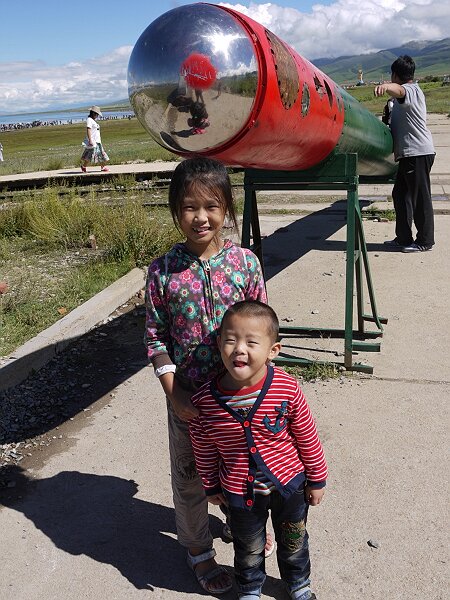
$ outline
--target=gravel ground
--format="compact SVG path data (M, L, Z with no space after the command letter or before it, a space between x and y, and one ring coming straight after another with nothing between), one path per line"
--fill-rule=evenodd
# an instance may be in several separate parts
M89 412L94 401L105 402L112 396L111 385L118 385L146 363L142 334L144 325L144 311L142 298L136 297L115 312L97 328L73 344L66 350L59 354L38 372L31 376L23 383L5 392L0 392L0 485L13 485L7 482L8 466L21 464L25 458L30 459L64 437L59 431L59 426L67 421L73 421L80 412Z

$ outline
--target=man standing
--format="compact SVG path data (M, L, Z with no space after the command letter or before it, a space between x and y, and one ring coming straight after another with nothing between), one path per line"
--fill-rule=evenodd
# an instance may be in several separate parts
M394 144L394 157L399 164L395 184L392 193L396 215L396 238L384 243L404 252L418 252L431 250L434 244L434 218L431 195L430 171L434 161L435 153L432 137L426 123L426 104L424 95L418 84L414 83L415 63L409 55L403 55L396 59L391 66L391 83L385 83L375 86L374 95L378 98L386 93L394 99L390 123ZM415 242L412 233L413 221L417 231Z

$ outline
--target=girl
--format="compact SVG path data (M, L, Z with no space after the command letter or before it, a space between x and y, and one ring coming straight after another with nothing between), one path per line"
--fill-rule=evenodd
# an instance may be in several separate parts
M200 157L185 160L178 165L172 176L169 192L169 205L174 222L186 238L184 243L177 244L165 255L155 260L149 267L146 290L146 340L149 356L167 398L171 471L178 540L188 551L187 560L202 588L213 595L228 592L232 586L231 578L224 568L218 566L214 559L213 539L209 530L207 500L196 468L189 436L188 421L199 414L191 402L191 396L202 384L214 376L223 368L216 340L222 317L228 307L241 300L256 299L266 303L265 285L258 259L250 250L244 249L221 237L226 216L237 226L230 181L225 167L217 161Z
M100 164L101 168L101 171L110 171L105 165L105 163L110 160L102 145L100 133L100 126L96 121L97 117L102 116L101 109L97 106L92 106L86 123L87 131L87 135L83 143L84 149L81 159L81 168L82 172L86 173L88 163L96 164Z

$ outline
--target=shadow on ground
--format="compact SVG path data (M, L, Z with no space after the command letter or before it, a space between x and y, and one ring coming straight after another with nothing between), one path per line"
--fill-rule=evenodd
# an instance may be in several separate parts
M39 436L59 425L107 395L118 386L147 365L145 349L143 341L145 313L142 305L135 307L134 302L130 305L131 310L85 334L56 356L41 369L27 378L24 382L0 394L0 444L18 442L33 436Z
M114 566L135 588L152 590L158 588L187 593L200 593L200 589L186 563L184 550L175 539L174 509L137 498L138 485L135 481L122 479L118 477L64 470L51 478L31 480L20 467L15 467L10 474L17 484L14 490L5 490L0 497L4 505L24 515L61 550L72 555L85 555L98 562ZM278 581L268 577L264 592L272 597L285 598ZM210 516L211 530L214 537L219 537L223 524L216 516ZM235 596L231 593L222 597L230 598Z
M329 240L333 235L342 228L346 226L346 201L338 200L331 205L323 209L304 216L286 226L282 226L272 234L263 239L263 247L265 276L268 281L313 250L325 252L333 252L340 251L345 252L347 244L343 241ZM360 200L361 207L369 205L370 201Z

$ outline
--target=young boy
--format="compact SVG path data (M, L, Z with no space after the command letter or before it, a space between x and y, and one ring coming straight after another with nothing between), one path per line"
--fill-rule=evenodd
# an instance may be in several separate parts
M258 600L265 579L264 552L266 524L270 508L277 545L277 559L281 576L293 600L309 600L315 598L310 589L310 566L306 520L309 505L318 505L323 497L328 469L310 410L296 380L282 370L269 364L280 352L278 319L272 308L258 301L242 301L230 307L223 316L218 343L226 371L200 388L191 401L199 411L199 416L190 422L190 432L197 468L209 501L214 504L225 504L228 508L235 555L235 573L240 600Z

